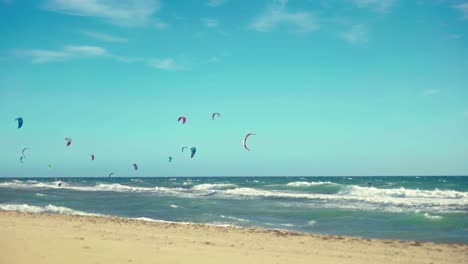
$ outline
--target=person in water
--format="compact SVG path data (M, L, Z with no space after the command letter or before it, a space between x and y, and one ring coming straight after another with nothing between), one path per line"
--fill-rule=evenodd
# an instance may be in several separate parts
M372 186L372 182L368 181L370 182L367 182L368 187L371 187Z
M61 187L62 183L60 180L58 183L58 187Z

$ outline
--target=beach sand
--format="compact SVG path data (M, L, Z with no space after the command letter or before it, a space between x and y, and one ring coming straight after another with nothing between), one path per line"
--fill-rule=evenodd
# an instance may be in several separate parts
M244 229L232 227L220 227L204 225L167 223L131 220L122 218L83 216L36 214L0 211L0 264L25 263L113 263L239 263L352 263L468 263L468 244L441 244L426 242L412 242L358 238L342 236L314 235L275 230L253 229Z

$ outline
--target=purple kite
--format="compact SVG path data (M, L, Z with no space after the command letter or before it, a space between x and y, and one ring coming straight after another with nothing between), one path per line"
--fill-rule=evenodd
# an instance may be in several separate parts
M182 120L182 123L185 124L186 122L186 117L184 116L182 116L178 118L178 122Z

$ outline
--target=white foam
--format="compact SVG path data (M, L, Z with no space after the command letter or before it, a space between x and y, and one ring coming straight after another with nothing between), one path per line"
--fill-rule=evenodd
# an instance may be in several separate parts
M221 190L235 188L238 186L234 184L219 183L211 184L205 183L207 184L200 184L192 187L193 190Z
M366 210L380 210L396 212L399 211L414 211L418 209L422 209L426 211L453 212L465 212L468 205L468 193L449 190L445 191L439 190L417 190L400 188L398 189L383 189L355 186L349 186L337 194L324 194L310 193L290 192L249 188L239 188L217 191L219 195L228 195L234 197L247 197L286 198L315 200L315 204L321 207ZM299 203L304 205L304 202Z
M44 197L48 195L46 195L41 193L36 193L35 195L40 197Z
M444 217L441 216L435 215L430 215L429 213L425 213L424 216L426 219L433 220L440 220Z
M180 206L173 204L171 204L170 207L173 208L180 208Z
M298 181L294 182L290 182L286 185L288 186L297 187L308 187L313 186L330 185L336 185L336 183L330 182L329 181L325 182L320 181L316 182L315 182Z
M317 222L313 220L311 220L306 223L311 226L312 226L316 224Z
M143 182L143 180L141 179L130 179L130 181L135 182Z
M4 182L0 183L0 188L7 188L30 189L65 189L77 191L94 191L92 192L101 191L126 192L150 192L172 194L177 194L175 193L186 191L185 189L179 188L154 187L140 187L124 185L116 183L109 184L105 183L97 184L93 186L74 185L59 181L45 183L33 181L34 182L24 182L15 180L10 182ZM59 183L62 183L62 186L58 186Z
M354 185L348 186L341 190L339 194L343 195L347 195L365 197L384 197L407 198L423 198L446 199L468 199L468 192L462 192L451 190L441 190L437 189L431 190L407 189L403 188L404 187L393 189L381 189L373 187L364 187Z
M44 206L37 206L25 204L0 204L0 210L11 211L25 212L34 213L53 213L57 214L78 215L95 216L99 216L99 214L85 213L87 212L80 211L65 207L51 205L51 204Z
M249 220L241 218L230 216L228 216L220 215L220 217L233 220L241 222L249 222Z

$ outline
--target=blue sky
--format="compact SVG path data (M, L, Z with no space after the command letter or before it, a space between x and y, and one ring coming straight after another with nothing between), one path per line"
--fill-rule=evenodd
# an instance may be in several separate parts
M30 177L105 176L112 171L118 176L202 176L311 175L468 175L468 1L429 0L425 1L371 0L290 1L204 0L197 1L115 0L46 0L36 1L0 0L0 176ZM180 151L182 146L197 147L196 157L192 159ZM258 134L249 139L250 153L242 148L242 139L249 131ZM30 147L23 164L18 161L23 147ZM24 118L24 128L17 129L14 119L19 116ZM188 117L184 126L176 121L181 114ZM73 139L72 146L65 148L65 136ZM221 118L210 120L212 112L221 112ZM139 164L139 171L133 171L132 163ZM90 153L96 154L96 161L90 162Z

